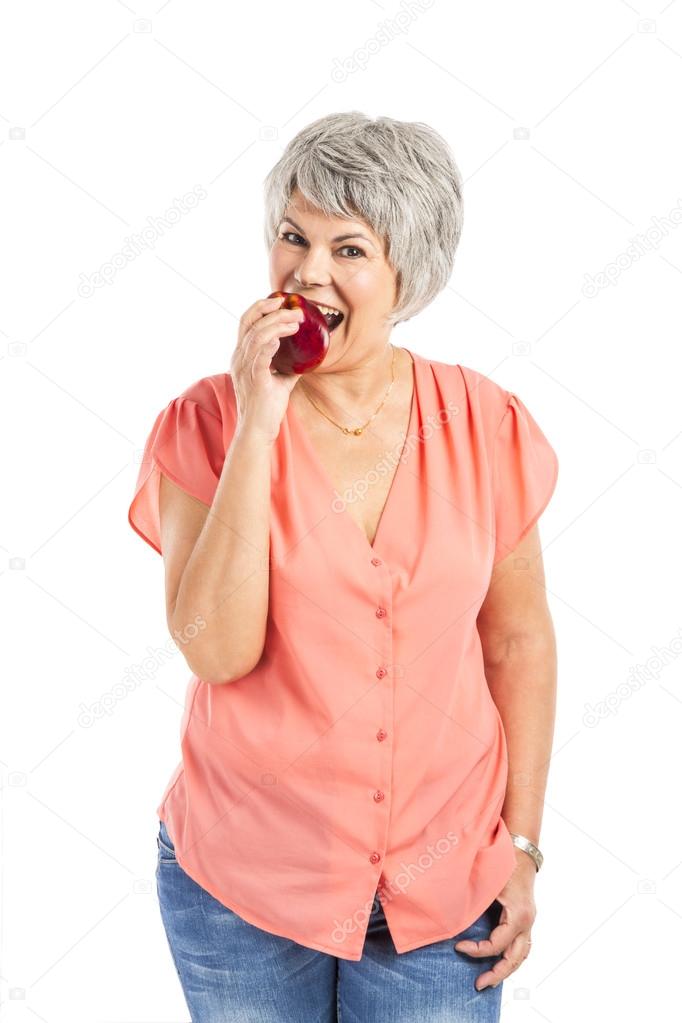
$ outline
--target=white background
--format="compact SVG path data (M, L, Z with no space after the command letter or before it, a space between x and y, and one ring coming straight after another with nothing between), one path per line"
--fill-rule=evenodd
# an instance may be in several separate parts
M68 2L6 2L0 27L0 406L4 420L0 588L3 602L1 1011L4 1021L181 1021L189 1018L162 928L154 889L156 806L179 756L178 732L189 671L179 651L155 664L124 699L114 689L152 650L167 647L161 558L132 531L126 519L143 445L157 412L195 379L227 370L241 313L270 290L263 237L262 180L296 131L327 112L349 110L427 122L447 138L464 175L465 225L452 280L427 311L395 329L392 339L424 356L474 367L522 397L559 455L559 483L540 527L560 660L557 726L541 841L546 862L535 884L538 909L530 958L503 985L503 1020L562 1022L675 1018L682 923L682 847L679 822L681 457L680 320L682 187L679 100L682 83L682 3L623 2L406 4L378 2L271 4ZM198 185L207 197L89 297L78 288L148 225ZM584 284L612 264L612 283L589 291ZM108 714L88 723L81 711L109 702Z

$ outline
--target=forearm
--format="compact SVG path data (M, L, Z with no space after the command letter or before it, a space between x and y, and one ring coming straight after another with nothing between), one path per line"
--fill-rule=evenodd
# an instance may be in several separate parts
M545 623L528 634L507 641L502 652L493 660L486 660L485 672L491 694L500 714L506 735L508 755L508 779L502 816L509 830L522 835L539 845L544 800L553 739L556 704L556 642L551 620L548 613Z
M191 621L201 614L207 626L192 640L188 662L198 676L214 683L226 682L246 673L258 660L264 644L269 597L269 547L271 460L272 445L245 428L235 434L226 457L211 508L182 575L173 615L174 623Z

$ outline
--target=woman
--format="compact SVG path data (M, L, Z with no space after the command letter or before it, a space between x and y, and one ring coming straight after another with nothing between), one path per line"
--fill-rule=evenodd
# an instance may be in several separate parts
M229 372L200 378L160 412L148 437L129 522L164 557L167 621L193 673L181 728L182 757L159 804L157 891L170 948L193 1021L248 1019L288 1021L498 1020L502 982L528 955L535 910L533 889L555 701L555 642L546 602L537 520L556 486L557 457L521 399L470 367L429 359L389 343L392 326L415 315L440 292L451 272L462 223L461 177L444 139L427 126L350 112L325 116L294 137L265 181L270 289L299 293L322 306L332 327L328 354L315 370L302 376L277 374L269 365L282 339L297 331L299 313L281 308L281 300L258 299L242 315Z

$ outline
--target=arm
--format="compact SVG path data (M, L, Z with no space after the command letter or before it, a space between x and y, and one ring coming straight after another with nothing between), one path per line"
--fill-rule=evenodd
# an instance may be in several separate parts
M169 630L183 631L188 623L200 618L206 623L182 649L191 670L204 681L216 684L227 683L245 675L258 663L264 646L269 595L269 537L271 458L272 442L263 438L262 434L243 427L235 433L225 460L211 507L189 495L162 474L160 482L160 521L165 573L166 613Z
M495 565L488 593L480 610L477 623L483 649L485 672L491 694L500 714L506 734L509 763L508 781L502 816L509 830L525 836L538 845L554 728L556 701L556 646L554 630L545 595L545 578L537 524L513 551ZM533 876L536 870L531 859L523 850L517 849L517 862Z
M486 677L505 729L509 761L508 785L501 815L509 830L527 837L538 845L554 725L556 686L556 654L554 630L545 599L544 576L537 523L510 554L494 565L490 586L477 621L482 643ZM502 907L499 922L488 938L480 941L466 940L456 943L454 948L473 956L500 956L494 965L476 978L476 990L498 986L529 955L531 930L536 914L534 895L535 865L525 851L515 848L517 866L497 898Z

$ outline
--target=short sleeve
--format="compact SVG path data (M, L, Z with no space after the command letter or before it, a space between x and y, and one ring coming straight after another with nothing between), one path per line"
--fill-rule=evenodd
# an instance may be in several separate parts
M146 441L133 497L128 514L129 523L136 532L159 553L161 553L159 503L160 472L164 474L186 492L208 506L212 503L224 462L225 454L221 419L209 412L192 399L181 396L174 399L158 414Z
M495 438L493 475L494 481L495 535L494 564L510 554L536 523L552 496L558 478L558 460L555 452L521 399L510 391L507 406Z

